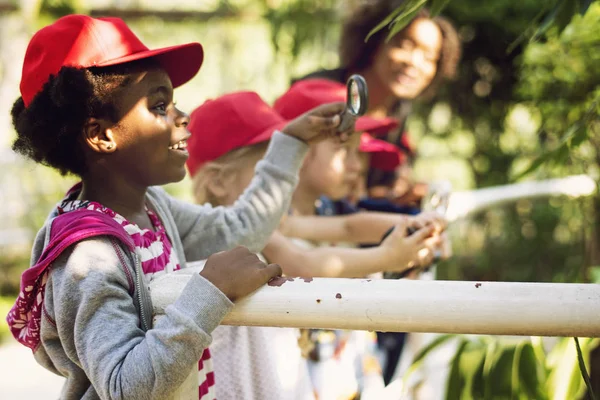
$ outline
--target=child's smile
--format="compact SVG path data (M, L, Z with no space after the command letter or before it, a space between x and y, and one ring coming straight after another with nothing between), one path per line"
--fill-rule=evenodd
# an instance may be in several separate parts
M183 139L179 140L173 144L168 147L168 149L176 155L176 157L180 157L185 164L185 162L189 156L189 154L187 148L187 141L191 135L188 133Z
M178 150L187 152L187 139L183 139L174 144L170 146L169 145L169 149L174 150Z

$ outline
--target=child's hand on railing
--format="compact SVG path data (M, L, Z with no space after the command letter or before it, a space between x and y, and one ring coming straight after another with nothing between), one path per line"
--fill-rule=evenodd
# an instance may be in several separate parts
M328 138L338 137L344 142L354 130L354 123L347 131L339 133L337 130L341 120L340 114L345 110L345 103L341 102L337 103L331 103L322 105L311 110L289 122L282 130L283 133L292 136L309 144L313 144Z
M276 264L272 264L268 265L260 260L256 254L252 253L245 247L239 246L231 250L221 252L211 255L207 260L205 266L200 273L204 278L208 280L220 290L233 302L253 292L265 284L273 278L282 275L282 270L280 266Z
M418 229L422 227L432 225L434 228L435 233L440 234L446 230L448 222L444 216L434 211L429 211L427 212L423 212L411 218L410 227Z
M382 241L380 247L389 261L387 272L401 272L409 268L418 267L424 267L430 265L434 258L435 249L440 246L441 240L441 236L436 231L436 226L433 224L428 224L411 233L407 224L403 223L396 226L394 230Z

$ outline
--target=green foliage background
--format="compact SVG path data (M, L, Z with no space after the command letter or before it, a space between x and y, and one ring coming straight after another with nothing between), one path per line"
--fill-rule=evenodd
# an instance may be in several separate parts
M600 82L600 2L585 0L495 0L489 3L478 0L406 0L407 6L427 3L436 7L446 4L443 12L458 28L465 49L458 78L431 101L417 104L409 123L410 136L418 144L419 156L415 166L416 177L426 180L448 179L457 190L488 187L526 179L538 179L584 173L598 180L600 160L599 112ZM25 36L67 12L86 12L95 15L114 14L122 16L150 47L197 40L205 46L205 63L198 77L175 93L181 107L191 110L205 100L233 90L255 90L270 102L285 90L292 78L318 69L336 67L340 17L360 0L212 0L201 2L181 0L167 4L153 0L119 1L123 8L116 8L113 0L30 0L12 4L12 10L1 15L1 21L19 20ZM599 273L600 257L598 234L600 227L600 197L577 200L562 198L524 200L501 208L491 209L451 227L455 257L439 265L438 278L447 279L558 282L588 282ZM49 210L75 180L62 178L53 172L20 159L2 162L0 170L0 195L5 229L24 228L34 234ZM26 242L0 247L0 309L5 309L17 292L19 275L28 264L30 243ZM455 359L453 373L459 391L475 381L468 368L459 368L470 357L477 361L491 339L464 342ZM509 394L525 398L544 397L537 392L516 388L514 375L498 382ZM515 363L515 354L525 354L530 361L536 348L529 344L501 344ZM0 65L0 88L16 97L18 83L5 81L7 65ZM191 201L189 180L167 187L175 195ZM13 132L0 132L0 148L6 155ZM551 375L551 364L529 363ZM141 9L143 16L128 12ZM8 115L9 109L1 109L2 116ZM6 327L2 319L0 335ZM507 370L495 367L499 374Z
M450 1L444 12L458 27L465 48L458 79L445 87L437 98L428 103L420 103L409 122L410 134L418 144L420 155L415 167L417 176L426 180L449 179L458 190L510 183L542 152L559 150L555 162L535 171L532 176L539 179L576 173L587 173L598 177L598 106L590 108L599 95L600 69L600 8L596 1L582 18L578 14L560 35L554 25L536 42L518 41L525 32L530 32L540 18L540 9L551 10L552 2L540 0L498 0L484 4L476 0ZM204 44L206 56L204 66L198 77L175 93L180 104L189 111L207 99L233 90L256 90L269 102L285 90L291 78L321 67L334 67L337 63L336 49L339 32L339 20L352 2L304 0L255 0L215 1L198 6L191 2L178 2L179 11L190 10L189 17L167 18L153 10L170 11L151 1L130 2L147 11L148 17L126 18L137 33L153 46L196 40ZM585 280L588 266L600 263L595 247L599 200L557 199L525 201L499 209L492 209L453 227L455 257L438 268L440 278L457 279L576 282ZM20 224L33 231L41 224L48 210L74 180L58 178L53 172L20 160L1 171L3 182L11 181L26 193L15 212L22 214ZM30 32L66 11L109 12L93 4L110 2L45 1L38 3L40 12L30 27ZM24 247L6 249L0 270L0 294L14 294L16 278L25 265L28 255ZM573 133L567 147L560 145L563 134L585 114L590 122ZM173 193L189 199L189 181L168 187Z

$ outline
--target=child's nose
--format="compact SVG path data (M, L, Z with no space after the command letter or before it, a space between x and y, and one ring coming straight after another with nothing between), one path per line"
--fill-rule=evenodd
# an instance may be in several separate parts
M426 57L423 51L417 49L412 52L411 57L411 62L412 66L418 67L422 67L422 65L424 65L426 61Z
M186 113L182 111L178 110L177 111L177 116L175 120L175 125L178 127L187 127L190 121L190 116Z

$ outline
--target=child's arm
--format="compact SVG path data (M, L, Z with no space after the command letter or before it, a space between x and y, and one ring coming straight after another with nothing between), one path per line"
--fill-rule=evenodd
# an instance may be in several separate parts
M362 243L367 244L380 242L383 235L391 228L399 224L407 224L412 227L418 228L430 224L434 224L439 232L445 228L446 222L442 217L434 213L423 213L417 216L380 212L359 212L354 214L339 216L287 216L278 228L285 236L299 238L310 241L341 242Z
M272 137L265 157L257 164L255 176L250 185L239 199L230 207L196 206L179 202L166 196L162 196L167 207L171 212L183 244L187 260L201 260L218 251L229 249L237 245L242 245L257 253L262 249L277 226L283 215L288 210L292 194L298 179L298 172L308 148L307 143L311 144L332 137L342 135L347 136L348 132L338 133L337 128L340 122L340 114L344 109L344 103L333 103L320 106L291 121L282 129L283 134L276 132Z
M290 201L298 179L298 171L308 147L305 143L281 133L275 133L264 158L257 164L255 177L239 199L231 207L213 207L209 204L197 205L183 202L166 195L162 190L152 190L149 194L154 196L158 203L169 209L173 217L172 223L179 232L187 259L191 261L205 259L213 253L240 245L248 247L251 251L259 252L277 226L284 213L289 209Z
M56 329L58 338L42 343L48 353L65 351L71 362L81 367L100 397L106 399L167 399L181 385L192 369L196 368L203 351L211 342L210 334L232 307L231 299L244 295L265 283L279 269L256 264L257 257L243 248L213 256L207 262L205 276L195 273L174 303L165 309L165 315L150 329L143 332L135 300L143 288L136 287L131 277L135 268L124 250L106 239L95 239L81 242L61 256L54 264L46 288L45 303L47 322L52 318L56 322L43 324L42 329ZM242 278L248 271L254 271L251 275Z
M304 249L276 231L263 251L266 258L272 262L278 263L282 268L285 275L292 276L317 277L344 277L348 278L361 277L377 272L388 271L403 271L416 264L425 265L430 262L433 254L433 249L439 241L438 237L426 239L435 229L431 226L425 227L406 238L406 225L402 224L397 227L394 232L377 247L363 249L336 247L319 247L311 249ZM425 249L424 254L419 255L420 249Z

